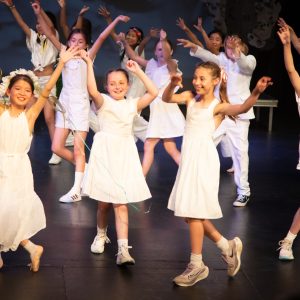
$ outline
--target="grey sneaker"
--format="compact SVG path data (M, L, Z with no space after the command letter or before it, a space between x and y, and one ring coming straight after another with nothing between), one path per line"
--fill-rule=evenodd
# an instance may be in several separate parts
M229 240L229 252L231 253L226 255L222 254L222 258L224 259L228 266L227 270L228 276L233 277L236 275L240 268L241 264L241 255L243 247L242 242L237 236L233 240Z
M130 256L128 249L133 248L130 246L121 246L117 254L116 264L119 266L129 265L133 265L135 264L135 260Z
M105 243L110 243L110 239L108 238L106 234L97 234L95 237L93 242L90 248L92 253L96 254L100 254L104 252L104 249Z
M233 201L233 206L238 207L242 207L246 206L250 199L250 196L242 195L238 195L238 196L234 202Z
M294 258L292 248L292 242L286 239L279 241L279 243L278 243L280 247L276 250L280 250L279 255L279 259L282 260L294 260Z
M176 285L181 286L191 286L195 284L199 281L204 279L208 276L209 272L209 271L208 267L204 265L204 263L199 267L198 267L191 263L189 263L186 270L181 274L174 278L173 281Z

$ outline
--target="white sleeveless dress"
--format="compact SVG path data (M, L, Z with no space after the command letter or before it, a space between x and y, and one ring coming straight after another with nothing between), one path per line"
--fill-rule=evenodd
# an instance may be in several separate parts
M24 112L17 117L11 117L8 110L5 110L0 117L0 251L16 250L21 241L30 238L42 229L46 227L46 220L43 205L40 199L34 190L33 176L30 161L27 154L31 144L32 136L29 131L27 118Z
M198 103L194 100L190 102L187 108L187 117L184 136L182 145L181 160L175 182L169 199L168 208L174 211L175 216L202 219L212 219L221 218L222 214L218 199L219 185L219 177L220 165L218 153L215 145L213 141L213 134L215 130L215 125L213 115L214 107L219 103L219 99L214 99L208 108L202 108L197 105Z
M104 102L97 113L100 126L100 131L95 134L89 160L87 174L83 186L83 192L91 198L102 202L124 204L132 202L139 202L148 199L151 195L143 174L139 156L132 132L133 120L137 113L137 102L138 98L133 99L115 100L104 94L100 94L104 97Z
M159 94L155 100L150 104L150 115L147 133L147 138L170 138L182 136L184 132L185 119L180 109L176 103L167 103L162 100L162 95L166 87L170 81L170 75L168 70L167 65L162 66L158 66L156 59L152 59L148 61L145 72L154 83L159 90Z

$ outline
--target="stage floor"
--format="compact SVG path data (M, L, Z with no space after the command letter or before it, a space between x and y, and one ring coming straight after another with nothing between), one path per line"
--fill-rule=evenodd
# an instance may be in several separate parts
M228 159L221 158L221 174L219 198L223 213L223 218L213 222L226 238L240 237L244 246L241 269L234 279L228 279L226 271L226 266L214 244L208 239L204 240L203 260L210 270L208 278L189 288L173 286L172 279L184 270L188 262L190 253L188 226L182 219L176 217L166 208L168 199L176 174L177 166L167 155L160 144L156 149L155 162L147 179L153 198L141 204L130 206L129 245L133 246L131 253L137 264L123 269L115 265L117 246L113 214L111 210L108 232L111 243L106 245L104 254L95 255L90 252L90 247L96 232L96 216L97 202L88 198L73 204L61 204L57 199L69 190L73 182L73 167L65 161L55 167L47 164L50 157L50 143L47 133L42 130L35 133L30 153L35 181L36 191L44 203L47 221L47 228L38 233L32 240L43 245L45 249L39 273L32 274L27 266L29 262L27 253L20 246L17 251L2 254L5 264L0 273L0 300L39 300L126 299L130 300L179 299L221 299L252 299L300 299L300 238L295 239L294 248L295 261L289 262L278 261L278 241L284 237L288 230L295 212L299 205L300 187L300 171L295 170L298 159L298 133L274 132L270 134L265 130L250 129L250 169L249 178L252 195L247 207L235 209L232 205L236 194L233 176L225 171L231 165ZM142 144L138 143L138 147L142 156ZM92 135L87 140L91 146ZM178 138L178 146L182 142Z

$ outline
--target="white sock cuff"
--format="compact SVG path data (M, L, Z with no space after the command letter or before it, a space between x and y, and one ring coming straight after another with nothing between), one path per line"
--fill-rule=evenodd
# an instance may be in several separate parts
M222 236L220 240L217 243L216 241L216 246L220 249L223 254L224 252L224 254L228 252L229 248L229 243L227 239Z
M128 247L128 239L119 239L117 240L118 246L118 247L122 247L123 246Z
M297 237L297 233L296 235L289 231L286 237L286 239L292 242L295 241L293 240Z

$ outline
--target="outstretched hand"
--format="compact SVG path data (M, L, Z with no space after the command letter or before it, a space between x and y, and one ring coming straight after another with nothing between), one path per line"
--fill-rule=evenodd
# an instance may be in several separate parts
M60 60L64 63L65 63L71 59L79 56L80 54L80 49L77 47L71 47L66 50L63 46L60 52Z
M182 29L182 30L186 30L187 28L185 22L183 18L179 17L176 21L176 25Z
M171 82L171 84L173 87L178 86L181 88L183 87L182 82L182 75L178 73L174 73L176 74L172 74L170 78Z
M278 35L283 45L288 45L286 44L290 43L291 38L290 37L290 31L288 25L286 25L281 27L280 27L278 31L277 32Z
M79 53L80 57L87 63L92 63L92 61L87 51L83 49L81 49Z
M197 47L197 45L188 40L184 39L177 39L177 43L178 41L177 45L181 45L185 48L192 48Z
M130 19L130 17L123 15L119 15L117 18L121 21L125 23L127 23Z
M0 0L0 1L6 5L7 6L12 6L13 4L13 0Z
M89 6L85 5L81 8L81 9L79 13L80 16L82 16L91 8Z
M99 15L100 15L106 19L110 18L111 16L111 14L109 10L104 6L100 6L98 9L98 11L97 11Z
M264 76L260 78L257 83L255 89L259 94L260 92L260 94L264 92L268 86L273 85L273 83L271 77Z

